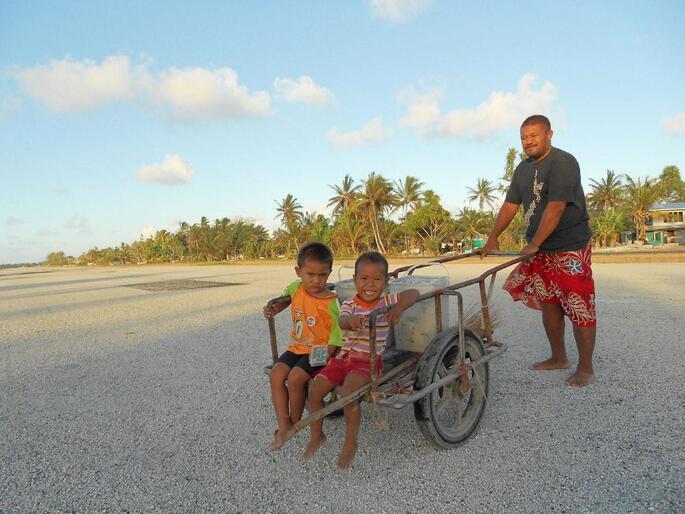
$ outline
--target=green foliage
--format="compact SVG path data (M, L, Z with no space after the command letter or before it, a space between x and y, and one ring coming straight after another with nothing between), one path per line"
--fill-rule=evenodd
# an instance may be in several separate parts
M408 233L415 236L415 241L418 247L424 252L438 253L441 243L447 241L451 241L453 238L452 234L456 231L456 222L445 208L441 205L439 196L429 189L424 194L424 203L406 218L405 227Z
M57 252L52 252L48 254L47 259L47 264L51 266L62 266L68 264L68 260L63 251L55 251Z
M373 171L358 184L347 174L340 185L330 186L335 194L327 201L332 210L332 218L319 213L304 212L296 197L289 193L276 205L276 217L282 225L270 235L264 227L249 220L222 218L212 222L203 216L198 223L181 222L175 233L160 229L152 236L110 248L90 249L79 257L78 264L122 264L156 262L199 262L282 257L294 257L299 246L309 241L321 241L331 246L337 256L353 257L366 250L375 249L388 254L416 253L437 254L446 242L456 248L458 242L463 242L465 248L472 247L474 239L487 237L494 223L495 213L491 210L497 201L497 187L489 179L479 178L475 188L469 188L467 199L478 204L478 209L464 207L454 217L442 204L439 196L416 177L410 176L393 182ZM600 247L619 243L621 232L634 229L639 239L644 239L649 210L654 203L685 201L685 186L677 166L666 166L657 180L648 177L635 179L608 169L605 177L599 180L591 179L587 199L595 243ZM519 249L525 246L525 221L520 210L500 238L501 249ZM507 187L515 168L515 160L527 158L510 147L506 154L504 174L500 181ZM62 252L53 252L48 255L48 265L64 265L71 259Z
M685 201L685 184L680 175L679 168L673 164L664 168L656 183L658 200L661 202L681 202Z

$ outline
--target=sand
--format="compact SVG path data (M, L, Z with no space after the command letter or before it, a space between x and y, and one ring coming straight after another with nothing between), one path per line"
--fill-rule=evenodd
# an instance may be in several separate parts
M489 403L477 431L461 448L439 452L424 440L414 422L411 407L388 413L389 431L378 430L365 403L357 460L349 473L337 472L334 462L345 430L342 420L325 421L329 444L305 467L298 462L307 438L302 432L276 454L266 451L275 425L264 367L270 360L267 327L259 312L267 299L277 295L294 276L291 265L197 266L162 266L12 269L0 271L0 512L80 511L385 512L682 511L685 501L685 358L685 263L595 264L599 321L595 386L573 390L562 385L567 372L532 372L526 366L547 356L547 345L537 313L512 302L498 289L495 302L503 315L497 338L509 344L509 352L491 363ZM448 265L452 283L478 274L484 265ZM232 284L224 287L197 288L190 280ZM577 354L567 326L569 356L574 363ZM285 316L279 316L279 334L282 341L287 331Z

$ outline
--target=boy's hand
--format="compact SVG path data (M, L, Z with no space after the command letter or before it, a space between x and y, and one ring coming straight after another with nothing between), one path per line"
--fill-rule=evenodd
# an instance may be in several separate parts
M385 315L390 325L396 324L400 319L404 310L399 304L394 305Z
M349 325L350 329L355 330L359 330L364 328L366 319L367 317L364 315L351 315L349 318Z
M268 320L269 319L273 317L275 313L268 306L264 306L263 308L263 312L264 318Z

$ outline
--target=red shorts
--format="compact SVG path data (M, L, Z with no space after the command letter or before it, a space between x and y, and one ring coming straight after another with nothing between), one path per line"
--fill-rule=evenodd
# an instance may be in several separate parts
M575 326L592 327L596 326L595 289L591 266L591 248L589 244L586 248L577 251L565 252L537 253L530 262L519 263L504 283L503 289L509 292L515 301L521 301L530 308L541 310L541 303L553 303L560 304L564 313Z
M331 359L328 363L317 375L322 376L334 385L342 385L347 375L352 373L360 375L371 381L370 360L368 355L358 356L360 354L353 354L347 353L342 356ZM381 356L377 356L377 375L382 374L383 364Z

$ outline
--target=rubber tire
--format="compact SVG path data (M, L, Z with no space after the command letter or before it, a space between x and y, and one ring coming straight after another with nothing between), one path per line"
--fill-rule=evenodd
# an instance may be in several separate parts
M434 446L441 449L452 449L463 443L476 429L484 412L489 380L489 366L487 362L478 366L469 374L471 387L466 395L464 414L458 429L448 426L441 426L437 408L447 387L452 387L451 391L455 391L460 386L458 381L437 390L414 403L414 413L417 424L424 437ZM429 345L417 364L417 370L414 388L419 390L442 378L437 369L441 362L449 369L458 357L458 337L457 328L444 331L437 335ZM487 353L481 339L475 333L465 330L466 362L473 361ZM477 373L478 381L472 374Z

